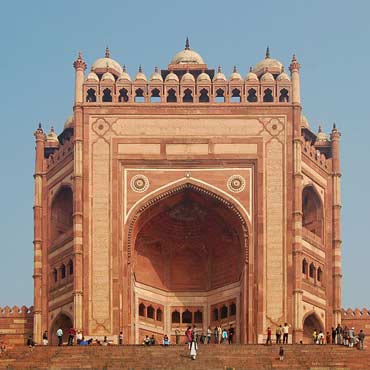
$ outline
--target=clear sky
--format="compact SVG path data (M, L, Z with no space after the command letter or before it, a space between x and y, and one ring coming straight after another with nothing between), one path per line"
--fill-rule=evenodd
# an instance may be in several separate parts
M266 46L270 46L271 56L280 60L288 67L293 51L297 54L301 67L301 92L304 112L315 132L320 123L328 133L334 120L342 134L341 148L342 170L343 307L370 307L370 295L367 276L370 258L370 247L368 233L370 226L369 168L370 148L368 143L369 111L370 25L370 1L312 0L308 1L248 1L244 0L222 1L160 1L94 1L8 1L1 4L2 19L0 29L2 51L0 55L1 86L0 91L2 143L0 147L1 180L0 185L0 306L17 304L31 305L33 300L33 214L34 131L40 120L47 131L53 124L59 134L67 116L72 113L74 86L74 70L72 66L78 51L82 51L89 68L95 59L103 56L106 45L110 47L112 57L126 65L130 74L134 75L140 63L148 76L156 65L165 68L173 55L184 47L185 38L189 35L191 47L200 53L211 69L221 65L228 76L235 64L244 76L249 68L264 57Z

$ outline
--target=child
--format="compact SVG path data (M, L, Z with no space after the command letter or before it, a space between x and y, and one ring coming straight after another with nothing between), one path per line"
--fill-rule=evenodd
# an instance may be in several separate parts
M280 362L281 361L285 360L284 359L284 351L283 346L280 346L279 355Z

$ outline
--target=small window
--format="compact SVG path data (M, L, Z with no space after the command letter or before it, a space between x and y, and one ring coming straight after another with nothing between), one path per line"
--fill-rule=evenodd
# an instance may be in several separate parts
M153 307L152 306L148 306L147 309L147 318L154 319L154 315L155 311Z
M168 92L167 98L167 102L173 103L171 102L177 102L176 91L173 89L169 89Z
M144 304L142 302L139 306L139 316L145 317L145 308L146 308Z
M272 90L268 88L264 92L263 102L273 102L274 100L272 92Z
M317 281L321 282L322 280L322 271L320 267L319 267L317 271Z
M302 273L306 275L307 275L308 265L307 261L305 260L307 259L303 259L302 264Z
M309 269L309 276L310 278L314 278L315 276L315 267L313 263L311 263Z
M120 89L119 92L120 94L118 99L119 101L120 102L128 102L129 99L128 94L128 90L124 88Z
M180 323L180 313L176 310L172 312L172 323Z
M96 102L96 94L95 90L91 88L87 90L86 102Z
M56 283L58 279L58 276L57 269L54 268L53 271L53 277L54 283Z
M230 304L229 308L230 312L230 316L235 316L236 314L236 305L237 304L233 303L231 304Z
M111 90L107 88L103 90L103 94L102 101L105 102L112 102L112 99Z
M216 94L215 101L218 103L224 103L225 101L224 90L220 88L216 90Z
M288 90L284 88L280 91L279 102L289 102L289 99Z
M199 102L201 103L205 103L209 102L210 98L209 100L208 90L206 89L201 89L200 91Z
M156 311L156 320L161 322L162 320L162 311L159 307Z
M248 92L247 101L249 102L253 102L251 103L257 102L258 98L257 100L256 90L252 88L253 89L249 89Z
M218 321L219 317L219 313L218 308L214 308L213 311L213 321Z
M73 261L71 259L68 264L68 271L69 275L73 275L74 271L73 265Z
M241 102L240 90L236 88L232 90L231 102L233 103L237 103Z
M221 309L221 319L224 319L228 317L228 309L224 304Z
M151 103L154 103L161 102L160 91L159 89L155 88L154 88L151 93L151 95L150 99Z
M61 280L62 278L63 280L66 276L66 268L64 264L63 263L60 269Z
M192 91L191 89L185 89L184 91L183 102L186 103L191 103L193 102L193 98Z
M200 310L197 310L194 314L194 323L201 323L203 322L203 318L202 313Z
M192 323L192 312L188 311L190 310L185 310L182 314L182 323L188 324Z
M138 88L135 92L136 94L134 100L137 103L141 103L145 102L144 91L140 88Z

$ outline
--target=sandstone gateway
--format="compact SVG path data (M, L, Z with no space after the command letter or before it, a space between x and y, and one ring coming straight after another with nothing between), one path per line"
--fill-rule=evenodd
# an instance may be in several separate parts
M310 341L313 328L328 330L341 321L341 269L339 132L334 125L329 137L322 131L312 132L302 112L300 94L300 65L294 55L287 75L281 62L270 57L269 53L243 78L235 68L228 80L220 69L210 69L199 54L192 50L187 40L185 49L176 54L166 69L155 69L149 80L140 68L134 79L106 50L105 57L95 61L88 75L81 54L75 62L75 96L74 111L59 136L52 130L46 135L40 125L35 134L36 141L35 199L34 208L35 237L33 333L36 342L41 342L42 332L47 329L54 344L56 329L61 326L65 332L73 325L87 336L116 338L123 330L125 343L140 343L146 334L174 336L176 328L184 329L190 324L204 330L208 327L234 325L238 343L262 343L268 326L290 323L293 342Z

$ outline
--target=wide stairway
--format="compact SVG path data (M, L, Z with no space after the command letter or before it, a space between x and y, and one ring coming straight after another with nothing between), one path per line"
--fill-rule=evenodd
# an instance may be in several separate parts
M278 355L279 347L275 345L271 346L257 345L200 345L197 360L190 360L187 348L183 346L164 347L160 346L148 347L141 346L75 347L36 347L32 349L25 347L15 347L0 355L0 369L51 369L55 370L78 369L88 369L111 370L115 369L134 370L149 370L153 369L174 370L219 370L270 369L310 369L314 370L335 369L357 369L370 370L370 352L367 348L363 351L342 346L322 345L285 345L285 361L279 361Z

